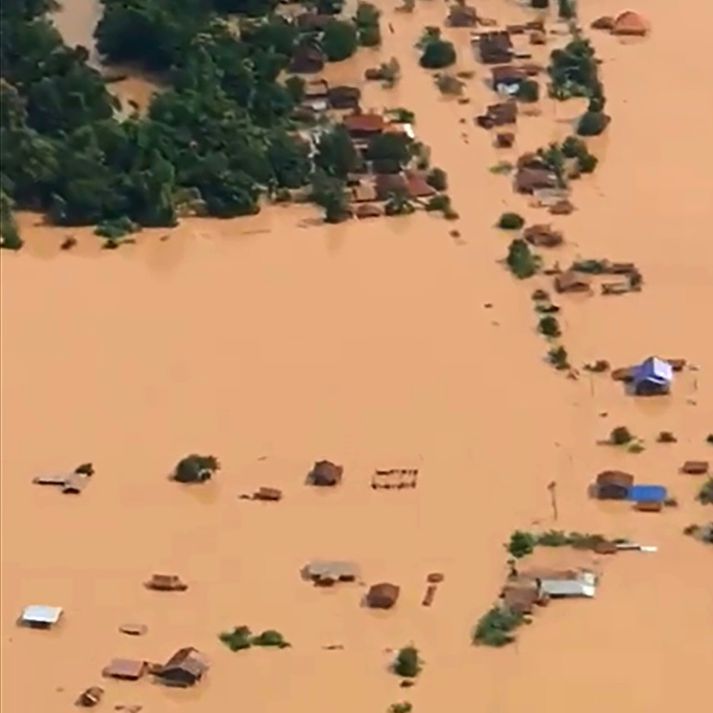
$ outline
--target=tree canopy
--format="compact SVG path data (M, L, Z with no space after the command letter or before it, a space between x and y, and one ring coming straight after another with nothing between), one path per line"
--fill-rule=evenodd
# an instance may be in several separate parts
M261 194L309 185L314 168L308 147L297 134L292 114L303 93L304 83L294 77L285 83L281 78L300 43L314 41L295 24L273 13L275 0L102 0L103 14L96 28L97 50L107 62L130 62L159 74L162 85L144 115L119 113L119 103L108 90L104 75L90 64L87 48L68 48L45 14L53 7L53 0L4 0L0 8L3 31L0 40L0 126L3 215L10 215L10 207L45 211L54 222L71 226L124 219L146 226L170 226L176 223L181 194L194 196L210 216L227 217L256 213ZM348 58L357 48L356 24L335 19L329 23L320 42L329 60ZM342 177L355 160L352 146L338 133L320 149L318 163L333 177ZM362 6L357 15L365 28L379 21L371 6ZM317 2L320 12L340 11L341 3ZM238 13L239 31L219 13Z

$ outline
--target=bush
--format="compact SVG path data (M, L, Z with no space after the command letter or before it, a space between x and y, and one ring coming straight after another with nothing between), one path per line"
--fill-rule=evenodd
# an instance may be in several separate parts
M560 146L563 155L567 158L580 158L589 153L585 142L581 139L575 136L568 136Z
M206 456L191 454L180 461L177 465L174 472L174 479L180 482L202 482L210 479L220 468L219 461L213 455Z
M233 652L250 648L251 644L251 634L250 629L246 626L239 626L230 631L221 633L219 636L220 641L226 645Z
M448 186L447 181L447 175L445 171L435 166L428 174L426 179L428 184L436 190L439 191L446 191Z
M587 111L580 119L577 126L577 133L581 136L596 136L601 134L606 128L609 122L609 117L602 112Z
M103 221L97 225L94 231L96 235L106 238L115 240L140 230L140 226L125 216L114 219Z
M703 484L697 496L697 500L702 504L713 504L713 478L708 478L707 482Z
M589 173L593 172L598 164L598 158L591 154L587 153L587 154L578 158L578 166L581 173Z
M507 551L515 558L521 558L532 553L537 542L536 538L530 533L517 530L512 534L509 542L506 546Z
M360 45L364 47L376 47L381 45L382 39L380 28L376 25L363 28L364 29L359 29L358 36Z
M390 706L387 713L411 713L413 709L412 703L406 702L402 702L400 703L395 703Z
M390 216L407 215L413 213L415 209L405 192L399 191L391 194L385 204L384 209L385 215Z
M525 221L523 217L516 213L510 212L506 212L501 215L498 224L499 228L507 230L516 230L522 228L524 225Z
M285 82L285 87L295 104L299 104L304 98L305 86L306 84L304 79L298 76L289 76Z
M292 646L286 641L281 633L275 630L266 630L257 636L253 637L250 642L253 646L284 648Z
M568 354L565 348L561 345L548 351L548 361L558 370L564 370L569 369Z
M14 250L19 250L24 244L19 232L15 218L12 212L13 206L13 202L3 190L0 196L0 247L5 249Z
M534 275L537 271L538 267L538 263L536 258L531 251L527 243L521 239L516 239L511 242L506 260L508 267L515 276L520 279L525 279Z
M426 206L426 211L444 211L448 210L451 206L451 204L449 196L443 194L441 195L434 196L429 199Z
M424 47L422 55L419 61L421 66L428 69L438 69L450 66L454 64L456 60L456 51L454 45L450 42L439 39L427 41Z
M570 20L576 17L576 4L575 0L558 0L558 14L561 19L566 20Z
M551 530L542 534L537 537L537 545L548 547L558 547L570 545L572 540L562 531Z
M711 445L713 445L713 433L709 434L708 434L706 438L706 442Z
M530 0L530 4L532 8L537 9L544 9L549 8L550 0Z
M635 438L626 426L620 426L613 429L610 434L610 442L615 445L625 445L630 443Z
M418 649L411 645L401 649L398 653L393 666L394 672L398 675L407 678L415 678L421 672L422 666L422 662L419 656Z
M561 331L557 319L551 316L545 316L540 319L538 326L538 330L545 336L550 337L557 337L561 335Z
M481 618L476 626L473 636L473 643L476 644L497 647L501 647L513 642L515 638L511 632L521 625L525 619L523 615L508 608L495 606L491 609Z
M443 73L437 77L436 84L440 92L447 95L461 95L464 86L464 82L454 76L447 73Z
M322 48L328 60L332 62L341 61L346 59L353 55L357 48L357 34L356 29L352 23L336 20L330 20L325 27L324 34L322 40Z
M538 82L530 79L526 79L519 86L516 96L518 100L528 103L538 102L540 93L540 88Z

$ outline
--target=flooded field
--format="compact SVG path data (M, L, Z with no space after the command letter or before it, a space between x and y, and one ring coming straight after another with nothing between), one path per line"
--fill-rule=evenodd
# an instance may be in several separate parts
M145 713L213 713L239 706L255 713L383 713L392 702L409 699L418 713L461 707L490 713L565 712L575 701L581 713L658 713L699 708L709 696L706 676L713 660L711 552L680 532L711 509L693 502L699 480L677 473L683 460L712 458L704 437L713 430L713 345L709 313L713 298L713 245L706 229L713 218L710 123L713 89L705 71L713 5L697 0L685 13L663 0L640 3L654 30L644 41L624 41L588 29L600 55L612 125L591 147L601 160L596 172L574 184L575 214L558 219L535 210L487 167L568 135L582 105L542 102L540 117L521 117L513 151L496 150L473 118L492 98L485 68L473 61L467 29L443 31L459 46L459 69L475 70L466 106L440 96L413 47L425 25L443 25L447 5L423 0L409 16L384 3L384 46L327 69L326 77L353 82L382 59L397 55L405 76L393 91L364 85L366 107L404 106L416 112L418 137L432 148L433 163L447 170L458 223L424 215L323 226L310 207L273 207L248 220L185 219L175 230L143 231L136 244L102 252L92 231L48 228L34 214L20 216L25 248L0 261L2 352L2 707L8 711L67 712L83 687L100 684L108 690L100 710L141 703ZM561 227L568 243L552 258L594 257L636 261L646 279L642 293L618 297L563 297L561 322L573 365L604 358L620 366L653 354L686 358L699 368L676 379L671 397L641 403L604 375L569 380L543 363L547 345L537 333L529 293L550 278L515 281L500 263L510 238L492 226L505 209ZM659 552L601 558L602 582L595 600L551 605L505 650L472 647L471 628L493 602L506 572L504 543L516 527L602 532L659 546ZM188 692L139 683L103 682L99 671L113 656L162 661L184 644L198 647L212 662L207 680ZM366 582L396 581L403 593L394 611L376 613L359 606L364 590L355 584L324 592L300 580L299 569L313 557L357 560ZM604 468L630 470L641 482L662 483L677 496L680 506L655 515L586 498L587 483ZM283 631L292 649L232 653L218 641L218 633L240 624ZM175 462L190 452L215 453L223 468L212 483L188 489L166 480ZM31 485L33 475L69 469L90 459L98 472L78 499ZM414 689L402 690L388 668L395 650L413 641L426 663ZM66 618L54 632L25 631L13 624L28 603L61 604ZM372 471L384 467L419 467L419 485L414 491L380 492L368 488ZM313 462L325 458L344 465L344 483L334 492L314 492L303 481ZM72 0L73 15L56 22L69 42L83 42L97 6ZM595 444L618 425L626 425L648 444L637 456ZM148 592L141 585L151 572L178 572L190 587L182 594ZM483 0L477 10L504 23L534 16L515 3ZM612 0L581 2L582 23L626 9ZM284 501L264 504L237 498L263 484L283 489ZM432 608L421 607L425 576L436 569L446 574ZM147 624L148 635L130 639L117 631L126 620ZM558 482L559 518L554 523L546 484ZM660 430L676 432L678 444L655 444ZM71 253L58 250L69 232L80 241ZM532 50L541 62L559 39Z

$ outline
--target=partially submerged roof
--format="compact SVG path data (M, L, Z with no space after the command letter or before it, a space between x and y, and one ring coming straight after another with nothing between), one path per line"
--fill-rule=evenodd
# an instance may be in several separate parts
M207 671L208 667L207 662L197 649L193 647L184 647L175 652L163 666L157 671L156 675L161 676L169 674L172 670L180 670L185 672L195 678L199 678Z
M576 597L594 597L596 593L596 584L583 579L577 580L542 579L539 584L539 588L540 594L545 594L551 597L565 597L569 596Z
M145 661L129 659L117 658L111 660L109 664L102 670L102 675L108 677L127 680L137 680L142 677L146 670L147 666Z
M631 11L624 11L614 20L611 32L616 35L633 36L645 36L648 32L648 27L647 23L642 16L635 12Z
M356 114L345 117L343 123L348 132L353 133L366 133L375 134L383 132L385 126L385 122L383 116L376 114Z
M368 607L373 608L389 609L394 606L399 596L400 590L399 586L389 583L380 583L372 586L369 590L366 596L366 603Z
M665 385L671 382L673 378L673 369L670 363L656 357L649 357L634 369L633 376L635 384L644 381Z
M600 472L597 476L596 481L597 485L615 485L630 488L634 483L634 476L626 472L615 470L607 470Z
M37 624L49 626L57 623L63 614L63 607L43 605L28 605L23 611L21 618L22 623L29 624Z
M359 568L355 563L347 561L329 560L314 560L309 562L305 569L306 575L312 579L323 580L346 581L354 581L359 575Z
M667 494L667 490L665 486L657 485L643 485L634 485L629 489L628 498L629 500L637 502L662 502L666 500Z

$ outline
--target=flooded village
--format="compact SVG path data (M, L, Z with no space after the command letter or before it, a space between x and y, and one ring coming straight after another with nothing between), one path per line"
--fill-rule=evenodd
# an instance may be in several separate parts
M425 713L459 705L490 713L566 710L575 702L582 712L661 713L704 706L713 651L713 336L708 315L713 298L713 248L705 230L713 217L709 131L713 92L704 68L713 5L697 0L683 10L661 0L622 5L618 0L580 0L571 19L556 0L378 1L380 41L340 61L326 61L318 44L306 43L287 75L303 77L298 135L317 164L326 135L355 147L339 191L315 206L300 188L273 191L254 215L221 219L187 207L174 227L147 227L125 238L100 237L93 226L58 226L37 212L15 210L22 248L0 254L2 533L2 708L9 710L212 713L240 705L256 712ZM128 65L103 67L92 37L103 6L94 0L67 0L52 16L67 45L82 44L107 77L122 116L146 113L153 93L166 91L166 78ZM277 12L320 35L324 13L280 3ZM341 15L354 17L358 4L346 3Z

